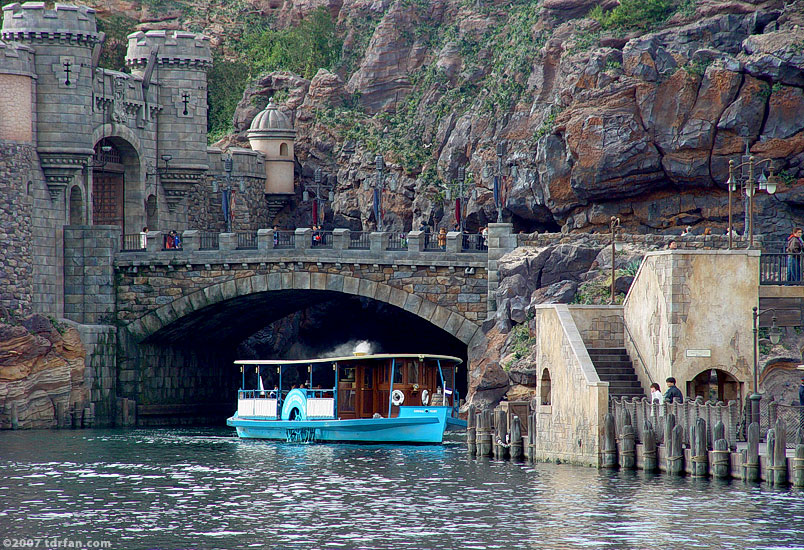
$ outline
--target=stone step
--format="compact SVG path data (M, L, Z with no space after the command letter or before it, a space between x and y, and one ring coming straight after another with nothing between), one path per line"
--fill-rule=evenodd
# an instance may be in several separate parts
M626 373L612 373L604 374L598 373L601 380L608 382L624 382L640 384L638 377L634 374L629 373L625 372Z
M614 368L627 370L631 370L633 367L631 360L611 361L602 361L592 360L593 363L596 368Z

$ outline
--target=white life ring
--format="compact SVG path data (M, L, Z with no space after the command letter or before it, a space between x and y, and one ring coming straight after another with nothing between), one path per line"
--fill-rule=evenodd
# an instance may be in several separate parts
M405 399L404 393L400 390L397 389L392 391L392 404L396 406L401 406L404 401L404 397Z
M423 389L421 393L421 399L422 405L427 405L430 399L430 395L427 389Z

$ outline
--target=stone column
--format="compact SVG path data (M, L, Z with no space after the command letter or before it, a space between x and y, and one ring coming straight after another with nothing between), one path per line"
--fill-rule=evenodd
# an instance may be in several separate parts
M389 236L388 232L373 232L369 234L370 248L370 252L380 254L388 248Z
M182 247L184 251L193 252L199 250L200 246L200 230L185 230L182 234Z
M509 223L493 223L488 225L488 278L487 311L489 315L496 310L496 300L495 296L499 283L498 260L505 254L514 250L517 246L516 236L513 232L513 224Z
M408 233L407 241L408 243L408 251L417 253L423 251L424 247L424 239L425 235L424 231L412 231Z
M147 234L147 242L146 251L150 253L162 251L163 247L163 235L161 231L149 231Z
M462 233L458 232L451 232L453 231L447 233L446 252L453 253L460 253L462 248Z
M257 245L259 251L270 250L274 248L274 229L259 229L257 232Z
M219 250L235 250L237 246L237 233L221 233L219 236Z
M333 249L338 250L347 250L349 247L351 239L351 233L349 229L339 228L341 229L334 229L332 233L333 235Z
M312 248L312 228L297 228L295 231L295 249L308 249Z

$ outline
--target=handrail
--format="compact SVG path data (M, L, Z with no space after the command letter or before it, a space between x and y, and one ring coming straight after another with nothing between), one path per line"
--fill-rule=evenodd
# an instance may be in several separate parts
M648 381L652 384L653 382L652 378L649 373L646 367L646 364L641 354L634 338L625 322L623 322L623 326L627 335L637 354L646 376Z

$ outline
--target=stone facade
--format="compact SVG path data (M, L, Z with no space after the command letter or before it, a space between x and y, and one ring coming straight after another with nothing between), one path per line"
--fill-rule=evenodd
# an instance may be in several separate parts
M65 253L64 265L65 316L74 321L91 325L112 323L114 319L115 304L114 281L114 257L119 241L119 229L113 226L67 226L64 230Z
M630 234L625 234L617 232L617 243L630 244L644 248L663 249L672 241L676 242L678 249L683 250L725 250L729 248L729 241L727 235L692 235ZM560 244L584 242L594 246L600 246L611 245L611 233L548 233L516 234L517 246L541 248ZM735 236L732 240L732 249L744 249L748 247L748 239ZM755 246L761 247L764 239L762 235L754 235ZM735 229L738 224L735 220Z
M530 326L531 334L536 340L533 352L534 364L539 366L538 403L534 408L536 415L534 458L538 460L558 460L594 466L599 466L604 416L608 410L608 383L600 380L587 352L568 305L537 305Z
M624 328L622 306L570 306L569 310L585 345L588 348L624 348Z
M632 358L643 357L648 374L641 368L635 369L644 388L652 382L662 382L672 375L685 396L689 395L689 382L704 370L717 369L731 375L739 384L742 397L747 395L752 377L752 308L757 305L758 295L759 251L668 251L648 253L624 302L624 320L633 338L626 338L626 346Z

